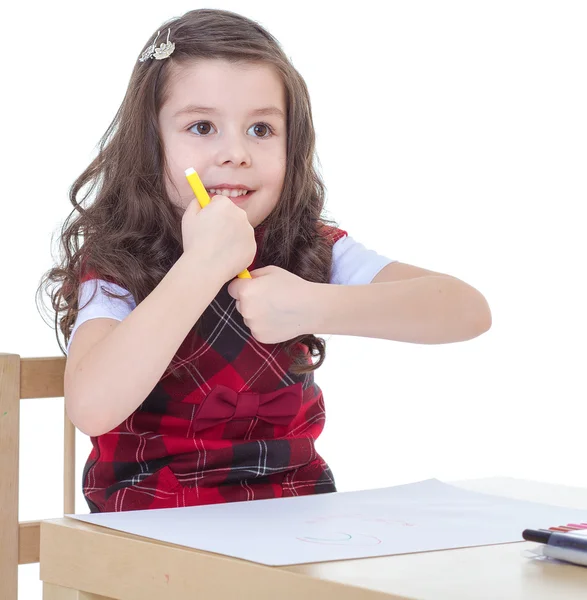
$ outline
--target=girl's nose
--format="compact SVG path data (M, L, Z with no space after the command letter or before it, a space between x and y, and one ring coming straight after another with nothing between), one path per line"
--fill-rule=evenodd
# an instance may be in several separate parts
M221 141L220 139L217 155L217 161L221 164L231 163L238 166L245 166L250 165L251 159L250 153L247 144L247 140L243 138L243 134L239 132L239 133L226 134Z

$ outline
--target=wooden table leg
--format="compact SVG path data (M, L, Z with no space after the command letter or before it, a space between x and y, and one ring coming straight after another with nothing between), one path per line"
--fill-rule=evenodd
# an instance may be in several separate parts
M104 596L72 589L49 583L43 582L43 600L113 600Z

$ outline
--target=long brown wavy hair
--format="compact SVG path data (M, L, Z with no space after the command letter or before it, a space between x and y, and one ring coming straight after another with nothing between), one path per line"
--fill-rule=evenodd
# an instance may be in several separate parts
M272 66L281 77L286 93L287 123L287 158L284 183L280 199L272 213L262 224L263 240L258 250L257 264L279 266L309 281L324 283L329 282L332 259L332 242L319 231L326 222L323 215L325 187L315 165L315 133L307 85L284 53L276 39L256 22L233 12L202 9L189 12L162 25L158 30L165 33L170 27L175 49L170 58L136 63L122 104L99 143L97 156L72 185L68 196L74 208L60 230L60 262L43 276L37 294L38 299L48 294L55 317L53 323L60 348L65 353L59 332L67 345L78 311L78 293L83 274L89 271L98 278L115 282L130 292L138 304L155 288L182 253L181 215L168 197L164 182L166 170L164 152L159 134L158 113L164 101L170 67L199 59L222 59L235 63L260 63ZM301 374L313 371L324 362L325 341L313 335L304 335L284 343L284 348L294 359L293 369ZM315 362L295 351L305 345ZM157 35L154 31L145 45L144 51Z

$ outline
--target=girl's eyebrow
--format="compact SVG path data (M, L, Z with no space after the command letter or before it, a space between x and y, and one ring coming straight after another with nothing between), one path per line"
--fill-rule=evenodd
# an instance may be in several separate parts
M217 110L211 107L192 105L188 105L177 112L173 115L173 119L188 114L197 113L212 114L216 114ZM267 107L256 109L250 112L248 116L277 116L285 120L285 116L282 110L274 106Z

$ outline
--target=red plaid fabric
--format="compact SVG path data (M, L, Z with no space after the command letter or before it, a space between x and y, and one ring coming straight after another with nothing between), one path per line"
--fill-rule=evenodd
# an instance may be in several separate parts
M178 351L179 362L173 364L173 372L165 375L135 412L111 432L91 439L93 447L83 472L83 491L92 512L163 508L334 492L336 488L330 468L316 452L315 443L324 426L325 412L323 396L312 374L296 375L290 371L291 361L280 344L262 344L252 337L227 290L227 283L202 315L200 330L188 335ZM347 232L325 227L324 233L334 243Z

